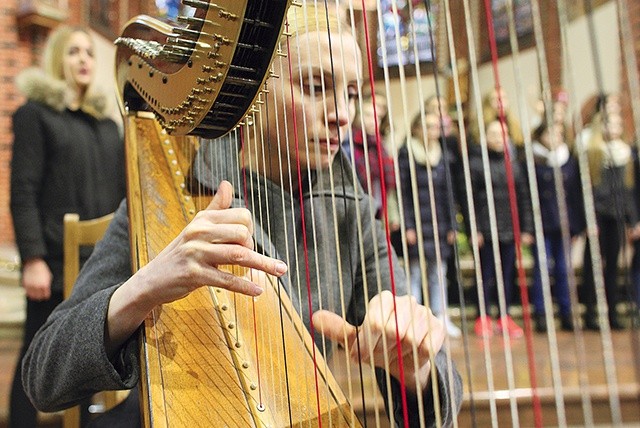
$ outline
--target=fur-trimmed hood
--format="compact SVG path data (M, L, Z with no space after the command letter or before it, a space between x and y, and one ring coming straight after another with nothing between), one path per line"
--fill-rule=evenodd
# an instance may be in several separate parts
M15 79L16 85L20 92L30 100L42 103L58 111L63 111L68 105L70 100L73 95L65 81L55 79L48 75L42 70L36 67L31 67L21 72ZM99 119L106 117L107 101L105 95L101 93L89 92L80 107L84 112L93 116Z

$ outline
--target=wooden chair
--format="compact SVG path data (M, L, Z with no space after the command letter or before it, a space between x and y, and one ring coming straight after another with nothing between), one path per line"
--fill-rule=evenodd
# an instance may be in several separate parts
M66 300L70 296L80 268L80 246L94 246L103 236L113 217L113 213L94 219L80 221L77 213L67 213L64 217L63 256L64 263L63 276L63 295ZM105 411L113 407L123 399L121 391L106 391L96 395L95 399L100 399ZM63 412L63 428L80 428L80 409L78 405ZM123 391L125 397L128 392Z

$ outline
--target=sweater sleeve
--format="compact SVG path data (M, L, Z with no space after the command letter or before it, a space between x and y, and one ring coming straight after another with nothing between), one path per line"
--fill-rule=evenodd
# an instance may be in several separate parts
M431 379L431 383L426 386L422 394L423 419L426 427L434 427L439 426L448 427L452 426L461 406L462 400L462 380L453 362L449 363L444 352L440 350L435 359L435 377ZM393 413L396 427L403 427L404 415L403 404L401 400L401 384L395 378L391 378L391 392ZM421 422L419 401L416 395L407 393L407 410L410 427L421 427ZM387 383L383 369L376 369L377 380L385 403L385 408L389 414L389 408Z
M131 267L129 258L128 225L125 202L120 206L102 241L97 244L93 253L81 271L70 298L57 307L34 338L23 360L23 385L27 394L37 408L43 411L55 411L70 407L97 392L106 390L129 389L136 385L139 377L139 365L137 357L137 334L132 335L112 362L107 356L105 346L105 326L108 307L112 294L131 274Z
M39 210L39 203L43 177L45 173L46 151L46 138L43 131L39 113L35 106L29 103L16 110L13 119L13 129L14 137L11 167L11 177L10 204L15 234L16 243L22 260L38 257L43 257L47 255L47 250L43 232L41 214Z

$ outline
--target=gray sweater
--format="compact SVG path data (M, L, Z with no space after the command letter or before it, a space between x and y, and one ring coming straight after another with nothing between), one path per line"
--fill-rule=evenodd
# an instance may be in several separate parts
M127 210L123 201L106 234L81 272L71 297L57 308L34 339L23 362L23 383L28 394L39 409L53 412L70 406L100 390L133 388L137 383L140 375L136 334L124 345L115 361L108 360L104 345L104 328L109 300L114 290L131 276ZM323 308L337 308L341 291L337 266L341 266L344 299L348 308L347 319L353 324L360 324L364 316L364 302L390 286L390 272L385 241L381 225L368 221L370 200L361 189L353 187L350 167L343 156L338 156L333 165L335 192L332 196L328 171L316 172L303 194L308 243L309 277L311 283L313 310L318 310L321 298ZM288 274L282 280L295 306L301 309L302 318L308 326L305 262L295 262L302 259L301 218L299 197L283 191L277 184L247 173L248 206L254 214L256 244L269 255L283 260L289 264ZM205 142L197 158L192 172L197 181L214 190L223 177L232 182L236 190L234 206L243 206L244 181L236 168L236 150L227 150L222 159L217 149L215 160ZM441 413L444 425L450 425L461 404L462 390L460 377L454 366L450 367L444 353L440 352L435 358ZM405 276L394 254L392 258L397 295L407 294ZM435 425L432 388L428 386L424 393L425 413L430 425ZM395 420L402 420L399 383L392 378ZM387 387L383 372L378 370L378 382L385 396ZM418 411L409 409L412 426L419 426ZM409 396L409 406L417 406L417 398ZM360 210L360 239L356 204ZM448 382L450 370L453 375L453 382ZM222 144L218 141L210 141L211 145ZM322 293L317 292L320 283Z

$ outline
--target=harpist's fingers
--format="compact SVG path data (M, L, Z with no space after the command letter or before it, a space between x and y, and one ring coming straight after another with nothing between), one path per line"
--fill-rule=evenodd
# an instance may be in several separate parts
M192 233L194 235L198 233L198 238L204 241L214 244L236 244L241 245L249 249L254 249L254 244L253 237L248 227L243 224L218 224L211 227L201 227L199 231L196 231L196 225L189 225L185 232L188 239Z
M313 313L313 327L319 332L329 339L342 345L347 348L355 341L356 335L356 328L344 320L338 315L326 310L321 310Z
M230 208L233 197L233 188L231 184L227 181L222 181L218 187L218 189L209 205L206 209L211 209L218 210Z
M239 293L254 297L263 293L263 286L256 284L245 277L238 276L233 274L215 269L211 275L212 279L209 285L226 289L230 291Z
M277 259L266 256L242 246L230 244L214 244L215 250L210 253L207 264L215 267L221 265L236 265L259 270L279 277L283 275L288 269L285 263Z

